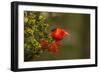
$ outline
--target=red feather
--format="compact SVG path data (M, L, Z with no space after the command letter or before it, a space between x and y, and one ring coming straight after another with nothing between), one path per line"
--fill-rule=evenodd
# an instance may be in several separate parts
M54 30L51 35L52 35L53 38L57 41L58 41L62 40L65 36L70 35L62 29L60 28L58 28Z
M55 41L55 43L51 43L50 46L49 51L50 49L51 54L56 55L56 54L58 50L58 45Z

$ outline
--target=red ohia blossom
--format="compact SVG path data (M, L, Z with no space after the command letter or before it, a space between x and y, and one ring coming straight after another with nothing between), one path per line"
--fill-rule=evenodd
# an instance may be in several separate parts
M56 28L58 29L53 30L51 36L57 41L59 41L63 39L64 37L69 35L67 31L66 33L63 29L60 28Z
M41 48L45 49L48 48L48 41L46 40L42 40L40 41L41 47Z

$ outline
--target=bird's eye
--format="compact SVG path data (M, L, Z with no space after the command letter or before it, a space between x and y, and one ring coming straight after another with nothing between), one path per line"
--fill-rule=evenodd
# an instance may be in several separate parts
M55 28L50 31L54 31L58 28Z

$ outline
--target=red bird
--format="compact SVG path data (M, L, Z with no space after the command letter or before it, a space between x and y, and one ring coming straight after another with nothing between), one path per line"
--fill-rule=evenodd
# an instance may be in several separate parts
M54 43L51 43L50 46L49 51L52 53L50 54L56 55L56 54L58 50L58 45L55 41Z
M58 48L60 44L60 42L64 37L70 35L62 29L60 28L56 28L58 29L53 30L51 34L51 35L55 41L55 42L50 44L50 51L54 56L57 52Z
M56 41L59 41L63 39L64 37L69 35L69 33L64 31L63 29L59 28L58 28L54 30L53 31L51 35Z

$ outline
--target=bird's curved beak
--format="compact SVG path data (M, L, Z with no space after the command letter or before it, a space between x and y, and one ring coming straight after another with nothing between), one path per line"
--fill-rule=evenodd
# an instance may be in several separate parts
M67 36L71 35L67 32L65 32L65 35Z

